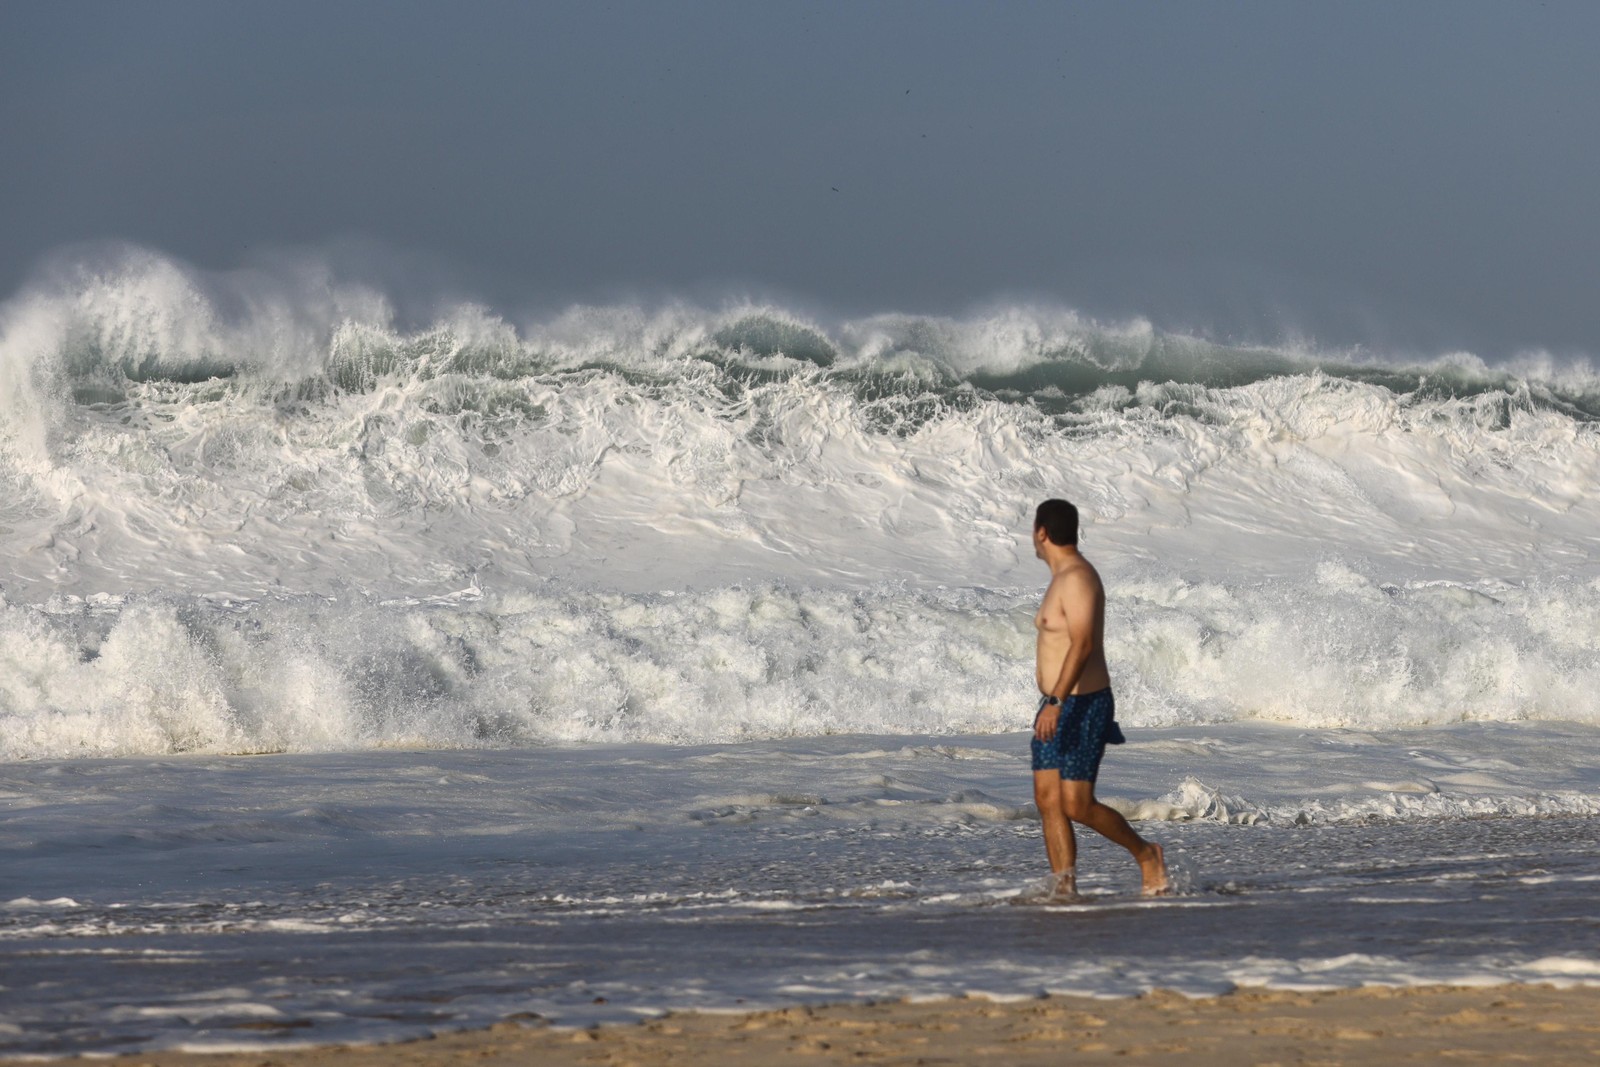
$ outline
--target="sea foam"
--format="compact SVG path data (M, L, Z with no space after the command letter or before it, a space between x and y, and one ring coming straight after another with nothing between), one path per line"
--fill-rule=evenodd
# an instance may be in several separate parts
M468 747L637 741L699 743L836 734L962 734L1024 729L1031 715L1032 591L825 589L769 584L674 593L638 594L576 590L477 591L433 602L383 602L355 592L228 603L150 594L94 603L67 599L0 610L1 758L26 758L205 752L313 751L395 745ZM1123 722L1133 728L1252 721L1376 730L1471 721L1600 721L1593 699L1600 585L1473 588L1432 582L1386 586L1330 563L1311 582L1203 583L1164 573L1121 574L1106 633Z
M149 252L61 271L0 308L0 539L6 552L0 751L9 756L646 740L689 742L836 732L963 732L1014 729L1031 684L1029 606L1043 576L1026 537L1037 500L1064 494L1085 508L1084 548L1111 583L1109 643L1125 717L1136 726L1247 719L1378 728L1473 719L1591 719L1599 659L1599 397L1591 367L1530 358L1511 371L1458 355L1431 362L1384 362L1362 353L1234 348L1040 307L1003 307L957 320L887 314L834 323L770 305L581 308L520 322L472 305L448 305L422 325L403 324L388 296L308 270L286 278L199 273Z

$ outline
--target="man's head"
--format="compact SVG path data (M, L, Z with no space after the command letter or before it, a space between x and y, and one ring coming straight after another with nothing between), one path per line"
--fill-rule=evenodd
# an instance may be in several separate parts
M1076 506L1067 501L1059 499L1049 499L1039 505L1036 512L1034 527L1035 553L1043 557L1043 545L1045 541L1058 546L1076 546L1078 538L1079 515Z

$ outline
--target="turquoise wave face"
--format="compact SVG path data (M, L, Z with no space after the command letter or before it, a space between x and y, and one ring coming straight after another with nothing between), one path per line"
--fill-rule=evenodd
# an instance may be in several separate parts
M1064 334L1040 336L1020 352L996 351L986 363L983 346L987 323L904 318L863 346L861 324L843 324L838 338L774 309L760 312L698 313L686 322L660 324L658 337L611 336L602 328L577 343L557 344L533 331L526 337L500 322L489 340L447 324L411 333L349 321L336 324L320 348L284 359L219 338L186 350L162 347L163 338L112 333L91 318L67 331L56 349L32 353L34 365L62 374L77 404L106 405L124 401L136 385L197 386L193 399L212 397L218 383L234 381L272 398L312 401L337 393L368 393L386 385L452 379L469 405L496 394L496 385L530 378L608 372L646 392L688 377L733 396L770 382L800 380L838 385L865 402L888 397L921 398L956 406L978 397L1028 405L1062 415L1122 394L1124 407L1134 405L1141 387L1170 385L1225 390L1281 377L1312 375L1371 385L1412 400L1453 400L1486 396L1587 421L1600 420L1600 389L1582 366L1562 372L1545 365L1498 370L1466 359L1405 362L1310 352L1231 347L1155 332L1133 337L1083 324ZM612 319L631 309L606 309Z
M610 371L642 389L689 377L732 394L776 380L820 380L848 390L859 399L923 395L958 405L974 394L1062 414L1094 398L1164 385L1229 390L1280 377L1316 375L1380 387L1398 396L1427 400L1468 399L1489 394L1590 420L1600 417L1600 375L1592 359L1533 354L1498 367L1461 352L1429 357L1358 350L1325 350L1305 342L1270 347L1229 345L1157 329L1147 322L1100 323L1062 307L1003 304L957 318L890 313L834 320L771 304L734 303L714 309L675 304L578 307L540 318L517 317L468 303L442 304L425 320L402 323L388 294L336 281L314 263L283 277L203 274L148 251L130 249L102 262L65 271L0 305L0 363L7 371L6 392L15 394L28 378L45 392L87 405L117 404L136 385L197 386L193 398L202 402L222 382L241 383L275 400L370 392L386 385L448 378L477 387L556 374Z

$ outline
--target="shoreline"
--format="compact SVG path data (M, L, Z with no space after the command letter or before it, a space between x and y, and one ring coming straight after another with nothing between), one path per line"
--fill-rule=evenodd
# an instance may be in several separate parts
M1074 1062L1210 1065L1309 1063L1375 1065L1407 1061L1594 1063L1600 1051L1600 987L1504 984L1478 987L1442 986L1386 987L1310 992L1242 988L1214 997L1193 998L1161 989L1131 998L1052 996L1001 1002L975 998L802 1006L747 1012L689 1012L580 1029L551 1026L540 1020L508 1019L483 1028L388 1044L268 1048L231 1052L148 1052L15 1058L13 1062L92 1063L147 1067L367 1067L396 1064L424 1067L467 1060L477 1064L631 1064L643 1067L671 1064L957 1064L1002 1055L1011 1064L1058 1064L1070 1052Z

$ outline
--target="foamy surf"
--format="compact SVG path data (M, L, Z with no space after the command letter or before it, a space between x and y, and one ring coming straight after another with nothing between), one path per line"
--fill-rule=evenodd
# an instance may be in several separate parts
M644 741L688 744L848 733L963 734L1014 730L1027 719L1033 591L830 589L778 583L648 595L579 590L472 591L429 601L382 601L355 593L235 601L152 595L0 606L0 707L5 708L0 757L12 759L206 752L318 751L403 745L436 748ZM1303 582L1205 583L1146 568L1117 571L1107 641L1117 672L1120 717L1132 728L1255 721L1379 731L1471 721L1600 723L1592 692L1600 629L1600 585L1380 583L1343 564L1327 563Z
M1600 457L1596 376L1587 364L1531 360L1510 370L1466 359L1391 364L1366 354L1235 349L1025 306L954 320L889 315L828 324L773 306L579 309L545 320L518 324L478 307L446 307L430 325L403 328L383 294L330 284L203 276L147 253L17 295L0 310L0 506L11 596L33 603L55 593L169 592L245 598L347 585L381 596L442 594L483 578L522 585L553 579L638 593L775 579L837 587L887 582L1011 589L1037 580L1023 536L1032 504L1061 493L1083 504L1101 560L1165 563L1202 578L1266 573L1296 578L1327 557L1348 558L1375 581L1592 580Z

